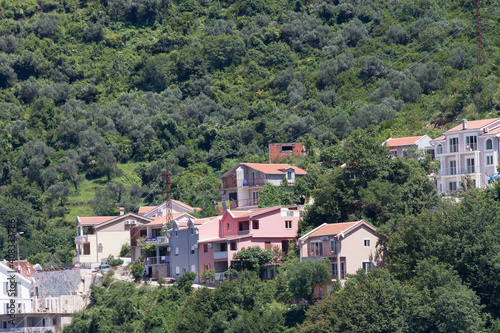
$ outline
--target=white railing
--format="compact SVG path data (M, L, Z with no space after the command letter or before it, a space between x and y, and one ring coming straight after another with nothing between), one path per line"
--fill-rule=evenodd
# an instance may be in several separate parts
M79 236L75 237L75 242L76 244L80 243L84 243L88 242L88 236L86 235L81 235L83 236Z
M169 256L160 256L156 257L150 257L146 258L146 265L150 265L165 264L169 262Z
M227 259L228 257L228 253L227 251L225 252L214 252L214 260L221 259Z
M4 328L0 329L1 333L7 332L20 333L42 333L48 331L50 331L55 332L56 330L54 326L47 326L43 327L24 327L8 328Z
M479 173L480 171L480 167L479 165L475 165L473 166L468 166L457 168L459 167L445 168L441 168L440 175L443 176L448 176L459 175L470 174Z

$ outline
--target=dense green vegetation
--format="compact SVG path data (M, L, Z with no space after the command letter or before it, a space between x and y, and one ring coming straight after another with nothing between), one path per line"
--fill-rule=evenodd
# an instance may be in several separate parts
M165 164L170 164L173 197L200 208L204 217L216 214L211 200L218 200L219 175L239 162L267 162L267 145L272 142L305 142L308 155L287 161L308 170L308 175L291 190L268 186L263 193L263 206L303 201L310 192L315 199L300 224L301 234L320 224L365 218L383 231L381 244L387 252L388 271L357 275L343 288L306 310L288 306L291 293L300 289L289 285L292 272L266 284L251 277L223 284L234 294L205 290L192 294L186 286L150 291L107 280L108 290L95 288L91 308L75 321L74 331L180 331L187 327L176 311L195 312L194 324L211 331L262 331L266 322L275 330L320 331L325 322L331 331L464 331L499 330L499 255L498 186L487 191L465 190L458 205L441 201L428 174L438 167L429 159L391 158L380 143L389 137L428 134L433 138L462 118L473 119L498 116L500 40L496 32L500 7L497 1L481 1L486 63L482 68L476 65L475 7L469 2L457 0L400 0L396 1L322 0L170 1L162 0L2 0L0 8L0 257L5 257L7 221L14 220L21 237L21 257L42 264L69 264L74 254L75 216L117 214L119 205L130 211L162 201ZM213 306L197 310L204 298ZM134 308L119 296L130 295ZM347 316L354 312L359 315L356 324ZM222 297L233 297L224 307Z

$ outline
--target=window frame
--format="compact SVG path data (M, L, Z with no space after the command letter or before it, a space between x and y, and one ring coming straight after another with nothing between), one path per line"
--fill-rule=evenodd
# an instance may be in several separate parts
M443 154L443 146L442 144L438 144L436 147L436 155L440 155Z
M314 257L323 255L323 241L321 240L312 240L311 242L310 240L310 245L311 249L310 249Z
M364 273L368 273L368 271L373 269L374 268L373 263L371 260L364 260L366 261L362 261L362 269L366 272ZM366 264L366 268L365 266Z
M448 143L448 152L451 153L458 153L459 151L459 137L457 136L453 136L455 137L449 137L447 141ZM452 140L453 141L453 145L452 142ZM456 139L456 142L454 142L455 141ZM453 150L452 148L453 146Z
M491 166L489 165L494 165L493 156L492 154L487 154L489 155L485 155L486 159L486 164L484 165Z
M371 245L371 238L364 238L363 241L364 247L370 247Z
M493 150L493 140L490 138L488 138L485 142L485 150ZM488 147L488 142L490 145L489 149Z
M285 220L285 229L292 229L292 226L293 224L291 220Z

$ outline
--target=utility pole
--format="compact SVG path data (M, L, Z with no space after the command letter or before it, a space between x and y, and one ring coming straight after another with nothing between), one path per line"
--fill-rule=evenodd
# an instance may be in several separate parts
M165 213L166 219L166 230L170 229L173 221L172 211L171 192L171 188L170 175L169 171L168 162L166 164L166 172L165 176L166 184L166 215Z
M18 232L17 234L16 232L17 248L18 266L18 273L22 275L21 267L20 262L20 255L19 244L20 236L25 232Z
M482 35L482 26L481 22L480 5L480 0L475 0L476 6L476 14L477 26L476 30L477 40L477 44L478 48L477 53L477 65L479 66L483 66L485 61L484 57L484 53Z

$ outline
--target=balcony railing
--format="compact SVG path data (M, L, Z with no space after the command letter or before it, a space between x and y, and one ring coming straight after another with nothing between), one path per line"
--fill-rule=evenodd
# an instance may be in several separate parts
M165 236L158 236L160 237L147 238L146 241L148 243L168 243L168 238Z
M312 252L314 251L309 252L309 257L322 257L335 256L335 251L326 251L326 250L320 253L318 253Z
M227 259L228 257L228 252L226 251L224 252L214 252L214 260L221 259Z
M56 327L52 326L46 326L44 327L25 327L5 328L1 328L0 331L2 333L7 332L12 333L32 333L30 332L37 333L42 333L47 331L51 331L54 332Z
M156 257L150 257L146 258L146 265L156 265L165 264L169 262L169 256L160 256Z
M79 236L75 237L75 243L77 244L84 243L88 242L88 236L86 235L81 235L83 236Z
M234 200L230 200L230 208L233 209L240 207L258 206L259 202L258 198L254 198L256 199L248 199Z
M445 176L464 175L478 173L480 172L480 167L479 165L475 165L473 166L463 167L457 168L459 167L451 168L442 168L440 174L441 176Z
M476 145L460 145L448 146L446 150L446 152L443 148L443 153L446 154L465 153L470 153L474 152L479 151L477 143Z

